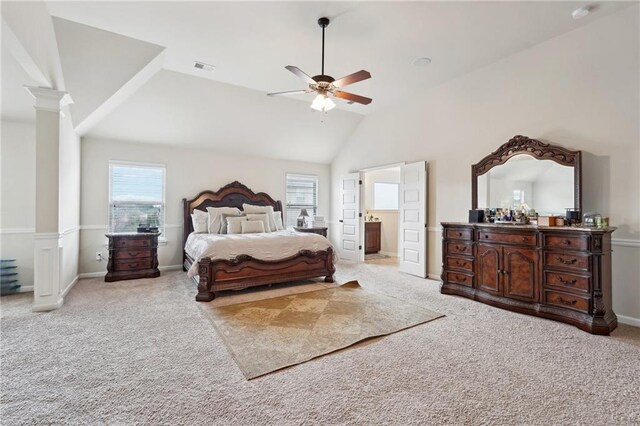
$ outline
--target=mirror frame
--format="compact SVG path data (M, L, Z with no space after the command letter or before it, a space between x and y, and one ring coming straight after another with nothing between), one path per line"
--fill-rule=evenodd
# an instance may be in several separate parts
M472 209L478 209L478 177L486 173L494 167L506 163L511 157L521 154L525 154L533 157L538 160L551 160L561 165L572 167L574 168L574 207L582 212L582 180L581 151L573 151L559 146L546 143L520 135L516 135L496 150L471 167L472 183Z

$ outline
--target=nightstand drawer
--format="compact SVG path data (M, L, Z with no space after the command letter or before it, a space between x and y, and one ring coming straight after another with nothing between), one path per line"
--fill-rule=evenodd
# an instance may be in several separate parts
M478 242L485 242L492 243L490 242L505 243L509 243L523 245L536 245L536 235L534 234L503 233L499 232L494 232L490 230L480 230L478 233Z
M124 238L122 239L118 239L115 243L115 247L118 248L130 247L135 248L152 247L152 242L150 238Z
M115 264L115 271L127 271L134 270L147 269L152 268L152 258L145 258L143 259L126 260L116 261Z
M114 260L122 260L124 259L129 260L134 260L138 259L152 256L151 249L137 249L134 248L130 249L126 249L116 250L114 253Z

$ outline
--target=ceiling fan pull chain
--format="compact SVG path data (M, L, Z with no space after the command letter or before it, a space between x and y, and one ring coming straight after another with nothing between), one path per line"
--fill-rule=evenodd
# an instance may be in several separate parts
M323 24L322 29L322 59L321 70L321 74L324 75L324 62L325 44L325 28L326 28Z

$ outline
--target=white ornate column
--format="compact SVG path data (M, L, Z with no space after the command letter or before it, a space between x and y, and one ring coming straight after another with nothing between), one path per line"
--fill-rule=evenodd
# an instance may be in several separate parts
M68 93L48 88L26 86L27 91L35 98L34 104L36 111L36 221L34 241L35 250L34 255L34 298L33 311L47 311L57 309L62 305L63 299L61 293L61 272L62 250L58 216L59 208L59 162L60 140L60 120L61 108L70 102Z

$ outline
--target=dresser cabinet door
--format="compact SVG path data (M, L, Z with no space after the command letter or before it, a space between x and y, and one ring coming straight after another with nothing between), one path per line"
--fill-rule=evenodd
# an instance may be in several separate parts
M478 289L484 291L497 295L500 295L501 291L500 280L501 276L500 271L500 261L502 247L482 244L478 244L477 249L477 265L478 269L477 280Z
M536 252L532 249L505 247L503 248L504 270L504 287L503 296L530 302L537 302L536 279Z

